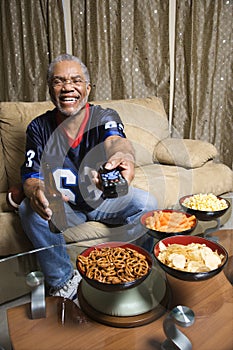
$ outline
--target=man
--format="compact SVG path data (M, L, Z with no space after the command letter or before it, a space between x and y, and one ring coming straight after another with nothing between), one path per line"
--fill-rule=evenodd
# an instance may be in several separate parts
M106 199L102 195L100 179L98 175L98 167L104 163L106 169L120 168L122 174L130 185L134 175L134 152L130 142L125 137L123 124L117 112L111 109L104 109L99 106L90 105L87 101L91 90L89 74L85 65L76 57L65 54L56 58L49 66L47 78L51 99L56 108L34 119L28 126L25 159L21 169L22 179L26 197L19 207L19 213L24 230L35 248L40 248L52 246L57 248L48 250L42 248L38 253L38 259L47 283L50 287L50 294L66 297L71 299L75 298L80 277L77 271L74 271L65 247L65 241L62 233L56 234L50 232L48 222L51 218L52 214L46 195L41 167L44 161L50 164L58 189L63 194L68 225L70 227L92 220L114 225L122 225L133 237L135 228L138 227L139 218L144 211L156 209L156 200L144 191L129 186L128 194L117 198Z

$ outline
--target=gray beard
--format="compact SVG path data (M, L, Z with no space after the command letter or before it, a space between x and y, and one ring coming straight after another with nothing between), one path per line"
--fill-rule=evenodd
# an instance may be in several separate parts
M56 105L57 108L60 113L66 117L73 117L77 115L83 108L86 104L88 100L88 96L86 96L79 105L77 109L72 113L67 112L64 110L58 105Z

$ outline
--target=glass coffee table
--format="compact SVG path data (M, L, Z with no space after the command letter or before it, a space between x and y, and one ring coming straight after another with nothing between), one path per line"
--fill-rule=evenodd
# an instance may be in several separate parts
M2 270L2 278L6 270L11 270L6 279L2 279L2 298L14 299L31 292L34 291L37 286L44 285L44 278L36 259L37 250L9 258L0 261L0 265ZM136 305L137 307L137 312L144 310L145 313L158 304L153 299L160 301L164 300L166 288L166 280L164 272L155 266L153 266L152 269L151 276L148 277L142 291L139 286L131 288L123 293L114 292L110 293L102 293L94 289L94 291L90 288L82 281L82 293L94 293L96 298L98 297L99 302L103 301L106 307L108 301L108 307L111 308L111 301L113 297L116 298L116 303L118 304L120 295L127 305L129 316L133 315L129 313L134 311ZM76 244L69 244L66 248L70 251L71 259L75 268L76 259L78 255L83 248ZM141 296L141 293L145 294L145 298L151 298L151 302L144 302L148 305L142 305L136 304L136 298ZM49 250L51 258L58 247L49 247L45 250ZM116 305L114 307L116 314L122 313ZM132 310L129 310L129 304L132 298L135 300L131 306ZM121 306L123 314L124 313L123 306ZM159 288L155 286L157 283L160 287ZM140 302L143 303L142 296ZM148 291L153 288L152 292Z
M136 319L123 326L117 323L116 316L113 325L111 316L106 315L107 321L103 318L96 316L96 312L86 303L81 309L72 302L58 297L46 297L45 302L46 311L44 317L32 318L31 309L31 297L32 287L28 285L26 279L29 274L36 271L40 271L36 257L36 250L6 258L0 260L1 294L1 304L6 303L3 299L4 295L9 301L14 299L17 306L8 308L7 313L10 339L14 350L70 349L77 348L123 350L159 349L166 338L163 329L163 323L171 309L179 305L185 305L193 310L196 317L194 324L188 328L182 329L183 333L188 337L193 345L193 349L221 348L223 350L228 350L232 343L232 312L228 311L233 309L232 286L230 282L232 275L232 264L233 230L222 230L213 234L219 236L219 241L229 252L229 264L220 274L208 281L198 282L188 282L177 280L166 275L155 265L154 279L159 278L158 286L164 284L164 294L161 292L157 310L151 310L153 314L147 315L145 322L137 323ZM72 262L75 262L77 255L88 246L90 242L68 243L67 248L70 254ZM53 246L45 248L52 250L57 248ZM104 300L103 309L100 313L104 315ZM139 316L139 321L146 315ZM208 330L205 326L208 321ZM153 283L148 286L153 288ZM19 305L22 299L23 305ZM119 316L120 322L123 318Z
M0 305L8 301L14 300L16 298L30 292L30 288L25 284L25 277L32 271L40 269L37 262L36 256L39 251L48 250L52 253L54 251L59 248L55 246L50 246L39 249L35 249L10 256L5 258L1 257L0 260L0 275L1 279L0 294ZM79 241L66 244L67 249L74 267L75 268L75 263L77 255L85 249L85 248L109 241L124 242L130 243L131 242L137 242L145 235L145 231L141 230L138 230L137 234L132 237L125 231L121 231L119 227L112 227L110 231L106 231L103 235L96 234L93 238L91 233L83 233L83 237L79 237ZM75 233L75 227L69 229L72 237L73 229ZM89 229L92 233L93 228L90 225ZM67 235L65 231L63 235Z

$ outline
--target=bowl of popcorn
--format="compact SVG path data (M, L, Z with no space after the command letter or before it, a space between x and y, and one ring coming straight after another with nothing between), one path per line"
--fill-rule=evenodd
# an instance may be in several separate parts
M141 216L140 221L142 226L147 229L149 234L155 238L162 239L169 236L190 234L195 228L197 224L197 219L195 215L191 214L181 211L169 209L165 209L163 210L153 210L146 213Z
M229 209L230 205L229 201L219 196L217 196L211 193L201 193L199 194L188 195L183 197L179 200L181 206L186 212L196 216L198 220L207 221L216 219L222 216Z
M77 257L76 264L78 271L86 282L93 287L103 291L118 291L131 288L138 285L144 281L150 273L152 269L152 256L145 249L133 244L121 242L108 242L87 248Z
M199 281L206 280L218 274L223 268L227 262L228 258L228 254L224 247L217 243L201 237L195 236L174 236L172 237L168 237L158 242L154 248L154 255L157 262L165 272L176 278L187 281Z

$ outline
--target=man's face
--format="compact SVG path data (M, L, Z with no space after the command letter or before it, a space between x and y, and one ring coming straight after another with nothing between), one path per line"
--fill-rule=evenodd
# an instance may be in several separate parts
M91 85L86 83L85 78L79 63L74 61L63 61L57 63L54 67L54 71L52 81L50 88L50 93L52 101L58 109L61 114L66 117L75 116L85 105L87 103L89 94L91 90Z

